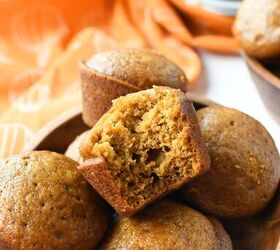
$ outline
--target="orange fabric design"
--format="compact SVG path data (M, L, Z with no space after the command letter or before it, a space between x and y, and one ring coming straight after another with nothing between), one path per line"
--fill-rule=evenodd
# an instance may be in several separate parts
M77 65L79 61L86 60L94 53L106 50L124 47L151 47L173 60L183 68L193 85L201 72L201 61L194 48L201 48L216 52L233 53L237 51L237 46L230 34L233 19L216 15L203 10L198 6L188 6L181 0L90 0L77 1L71 0L36 0L1 0L0 5L0 149L0 159L21 151L24 146L30 141L36 132L60 113L79 104L81 100L80 91L79 73ZM182 13L186 19L185 21L178 15L178 11Z

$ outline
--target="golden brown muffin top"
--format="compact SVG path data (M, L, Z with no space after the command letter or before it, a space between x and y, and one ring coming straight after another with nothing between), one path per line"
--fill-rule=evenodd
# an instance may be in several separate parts
M100 74L103 74L129 83L142 89L150 87L154 85L167 86L180 89L185 93L187 89L188 81L182 69L164 56L159 54L152 50L148 49L122 49L118 50L110 51L95 54L89 61L85 62L88 67Z
M237 110L224 107L215 106L202 109L197 112L199 122L202 134L205 140L211 159L211 165L210 169L207 173L185 187L185 189L182 193L186 198L192 201L198 206L208 212L219 216L232 217L236 217L245 216L257 213L270 201L278 186L280 175L280 161L279 154L273 140L265 128L257 121L251 117Z
M0 173L0 249L91 249L95 246L102 236L107 226L107 218L100 199L83 178L76 169L77 163L69 158L59 154L46 151L37 151L24 156L15 156L1 162Z
M172 201L162 200L145 209L138 214L130 218L122 218L116 222L111 233L106 238L105 242L102 244L101 249L111 250L112 249L117 250L139 249L172 250L170 249L183 250L207 250L219 250L219 240L216 236L216 232L211 223L207 218L198 212L188 207ZM231 244L229 239L229 244L230 248L224 248L223 250L231 249Z
M245 0L242 4L237 17L235 25L234 30L235 35L240 42L242 47L246 50L246 52L260 58L265 57L271 57L276 56L280 54L280 0Z

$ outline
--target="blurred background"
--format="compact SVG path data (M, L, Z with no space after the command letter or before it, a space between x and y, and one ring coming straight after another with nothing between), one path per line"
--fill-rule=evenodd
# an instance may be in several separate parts
M110 0L85 0L79 1L67 0L0 0L0 159L20 151L34 136L39 130L58 115L76 106L81 104L78 62L87 60L95 53L103 51L125 47L142 47L153 48L178 64L185 72L190 82L189 91L223 105L236 108L252 116L261 122L273 136L280 150L280 125L265 107L250 75L237 43L232 34L232 29L237 11L242 1L228 0Z

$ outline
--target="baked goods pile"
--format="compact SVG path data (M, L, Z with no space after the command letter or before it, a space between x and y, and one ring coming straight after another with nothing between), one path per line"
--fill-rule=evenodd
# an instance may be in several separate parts
M157 85L170 87L180 89L186 93L188 82L183 70L174 63L165 57L150 50L144 49L120 49L122 50L110 51L96 54L86 63L81 63L80 66L82 83L83 105L83 120L88 126L92 127L109 108L112 100L121 96Z
M145 249L163 249L223 250L232 249L232 243L228 234L218 219L247 217L260 212L268 205L278 188L280 176L280 157L272 138L261 124L244 113L226 107L210 106L196 111L184 92L188 89L186 77L179 67L162 56L152 51L131 49L101 53L81 65L81 72L83 95L83 118L92 128L81 135L70 145L65 155L44 151L35 151L24 155L12 157L1 162L0 169L0 249Z

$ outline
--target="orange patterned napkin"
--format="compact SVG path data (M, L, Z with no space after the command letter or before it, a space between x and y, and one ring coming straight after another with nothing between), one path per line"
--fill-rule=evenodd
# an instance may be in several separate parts
M206 12L199 6L187 5L181 0L101 0L97 1L87 0L80 1L70 0L0 0L0 7L0 152L0 159L21 151L24 146L31 141L37 131L59 114L72 107L80 104L81 99L80 94L79 72L77 66L79 61L88 59L92 54L101 51L123 47L152 47L176 62L184 69L192 85L199 76L201 71L201 60L193 48L200 48L223 53L233 53L237 51L236 43L230 35L230 31L233 19Z

